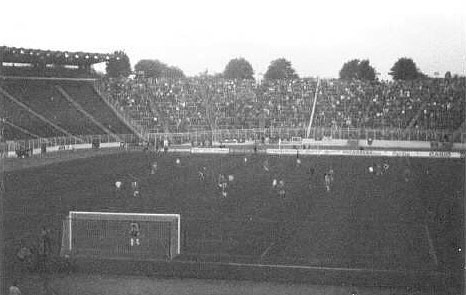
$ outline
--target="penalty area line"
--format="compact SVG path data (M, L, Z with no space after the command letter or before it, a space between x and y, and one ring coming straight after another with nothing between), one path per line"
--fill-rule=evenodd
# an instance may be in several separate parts
M275 244L275 242L272 242L264 251L260 256L260 261L262 261L264 257L265 257Z
M429 248L429 254L432 258L435 264L435 266L438 266L438 260L437 255L433 241L430 234L429 228L427 222L425 222L424 225L425 230L428 242Z

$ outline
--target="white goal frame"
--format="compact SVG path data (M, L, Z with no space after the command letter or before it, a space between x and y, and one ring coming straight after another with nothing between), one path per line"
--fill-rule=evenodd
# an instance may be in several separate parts
M82 215L100 217L101 219L112 220L116 220L108 217L112 216L119 216L123 219L118 220L134 220L134 217L138 217L139 220L156 221L161 221L160 218L167 218L167 221L171 221L173 219L177 219L177 239L178 241L176 247L177 253L175 254L180 254L181 248L181 218L180 214L168 214L146 213L141 213L111 212L97 212L75 211L70 211L67 220L68 225L69 245L68 249L70 253L72 252L73 230L73 221L81 218L76 218L77 216Z

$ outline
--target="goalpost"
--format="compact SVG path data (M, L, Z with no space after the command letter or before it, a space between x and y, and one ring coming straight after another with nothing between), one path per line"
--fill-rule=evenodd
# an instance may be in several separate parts
M180 254L180 214L117 213L101 212L85 212L71 211L63 223L61 254L63 256L107 258L108 259L166 260L170 260Z

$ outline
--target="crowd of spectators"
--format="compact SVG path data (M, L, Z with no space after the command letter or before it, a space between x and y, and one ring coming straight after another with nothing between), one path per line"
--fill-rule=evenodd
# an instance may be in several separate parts
M403 129L407 128L443 130L456 130L464 120L464 108L465 80L424 79L406 82L395 81L391 82L366 82L324 81L320 93L322 97L321 102L328 106L319 108L317 123L329 126L334 125L347 127L381 129L386 128L396 128Z
M256 116L258 112L251 111L255 104L255 82L250 80L234 81L215 79L205 79L189 78L187 79L124 79L105 80L102 87L118 106L120 111L128 113L150 131L179 132L210 130L214 128L234 128L241 126L256 127Z
M465 78L441 79L427 79L411 81L361 81L321 80L318 86L316 79L283 80L257 82L253 80L230 80L208 77L198 77L181 79L146 79L142 78L107 80L103 81L104 88L123 111L127 112L150 131L181 132L222 129L281 128L305 128L309 123L314 103L314 98L317 97L313 125L327 128L404 129L455 130L462 126L464 119Z
M154 94L152 91L153 88L150 80L117 79L104 79L97 85L102 94L111 99L113 104L117 107L120 112L128 115L141 125L149 127L153 130L161 132L164 131L162 121L158 113L157 108L153 108Z

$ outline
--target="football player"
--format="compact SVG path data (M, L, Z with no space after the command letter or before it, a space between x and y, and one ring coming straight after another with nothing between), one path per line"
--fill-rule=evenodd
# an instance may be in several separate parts
M329 173L325 173L324 175L324 179L325 185L327 191L330 191L330 187L333 176L332 177Z
M156 172L158 168L157 163L158 162L154 162L151 167L151 173L153 176Z
M277 186L278 193L280 197L280 198L284 199L286 195L285 187L285 183L284 180L280 180L277 185L276 188Z
M140 228L138 223L131 223L130 226L130 243L132 247L135 245L139 246L140 244L139 235L140 237Z
M131 184L133 192L133 196L135 197L139 197L140 195L138 184L138 182L137 181L133 181Z

